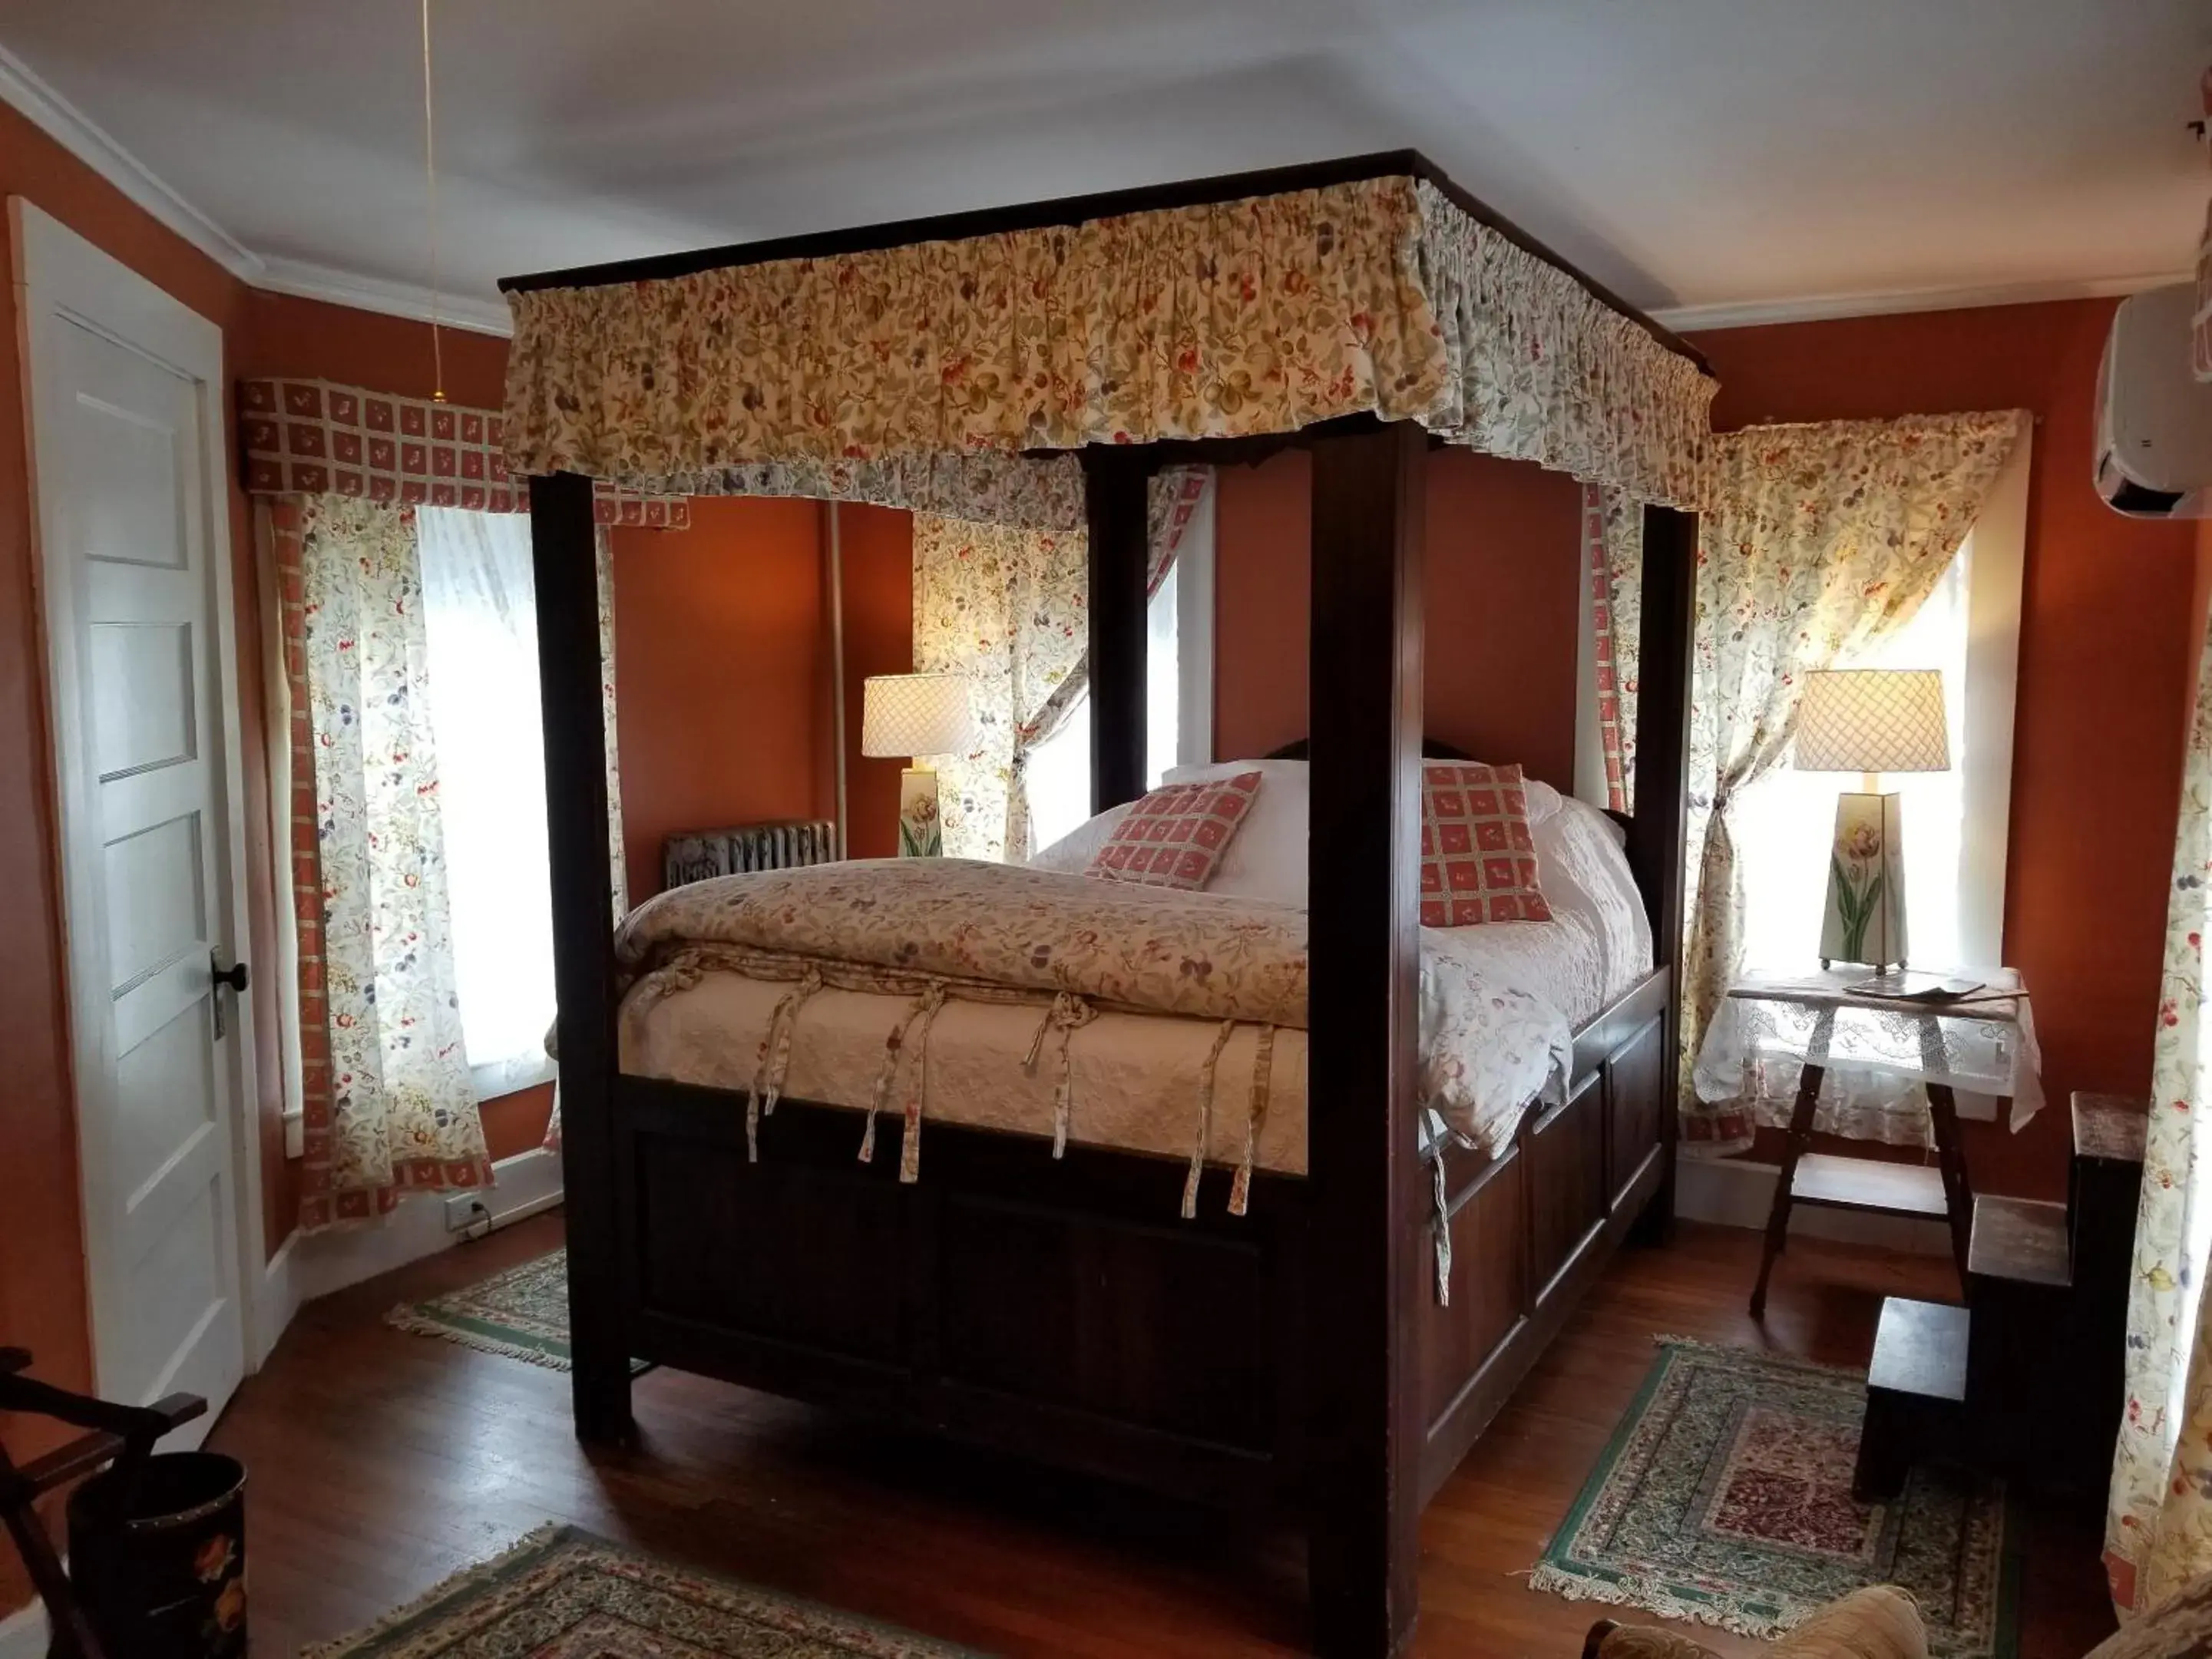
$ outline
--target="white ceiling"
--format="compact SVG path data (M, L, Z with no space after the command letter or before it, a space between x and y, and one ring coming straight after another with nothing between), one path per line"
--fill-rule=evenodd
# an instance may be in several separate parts
M445 282L482 302L502 274L1409 145L1630 301L1656 309L1825 301L1829 310L1895 307L1900 297L2113 287L2188 269L2212 185L2204 155L2185 130L2212 46L2209 0L434 0ZM416 8L406 0L7 0L0 46L284 283L419 285L428 276Z

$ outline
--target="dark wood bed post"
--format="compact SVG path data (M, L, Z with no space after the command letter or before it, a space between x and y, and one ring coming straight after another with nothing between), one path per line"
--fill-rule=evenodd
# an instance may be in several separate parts
M596 1443L627 1443L634 1440L626 1307L629 1301L627 1243L618 1210L621 1175L611 1097L617 1051L603 697L592 488L589 478L566 473L530 480L533 563L543 716L559 1054L571 1329L573 1409L578 1437Z
M1322 437L1313 446L1310 716L1312 816L1310 887L1307 1386L1310 1462L1309 1576L1316 1650L1327 1659L1375 1659L1402 1651L1414 1627L1422 1422L1412 1320L1427 1268L1417 1252L1422 1172L1415 1122L1424 507L1426 433L1410 422Z
M1152 456L1142 446L1091 446L1079 451L1085 478L1090 588L1088 615L1093 814L1139 798L1146 790L1146 582L1148 559L1147 496Z
M1687 762L1698 515L1660 506L1644 509L1633 815L1629 823L1626 853L1652 925L1656 964L1672 969L1676 991L1670 998L1665 1054L1670 1065L1679 1052L1686 846ZM1662 1240L1671 1230L1674 1212L1679 1113L1671 1087L1661 1121L1665 1174L1640 1230L1647 1240Z

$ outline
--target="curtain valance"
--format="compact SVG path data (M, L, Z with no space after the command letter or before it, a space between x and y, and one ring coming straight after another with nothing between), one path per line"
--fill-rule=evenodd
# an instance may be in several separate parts
M501 412L393 395L314 379L254 378L239 382L240 447L248 494L353 496L393 505L425 505L497 513L528 511L528 488L507 469ZM595 515L600 524L688 528L690 510L686 495L629 492L604 483L595 490Z
M507 455L516 474L569 470L635 489L842 494L884 501L917 471L939 494L895 501L966 519L1065 529L1079 523L1079 489L1071 459L1019 460L1022 452L1103 443L1275 434L1353 413L1419 421L1449 442L1542 465L1651 500L1694 507L1705 495L1711 378L1575 280L1463 210L1429 180L1391 176L1283 193L830 257L725 266L663 279L515 292L506 408ZM1035 482L1041 467L1066 483Z

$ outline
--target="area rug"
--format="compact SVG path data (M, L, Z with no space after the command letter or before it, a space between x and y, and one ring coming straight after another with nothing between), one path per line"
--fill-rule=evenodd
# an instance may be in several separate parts
M1743 1350L1663 1338L1650 1376L1531 1577L1532 1587L1568 1597L1628 1606L1764 1638L1778 1633L1829 1601L1866 1584L1898 1583L1915 1595L1929 1629L1930 1653L1953 1659L2013 1659L2017 1629L2018 1528L2009 1528L2002 1487L1939 1468L1916 1469L1895 1503L1862 1504L1850 1492L1866 1399L1863 1376Z
M475 1285L426 1301L398 1306L386 1316L387 1322L401 1329L564 1370L573 1368L569 1341L566 1249L495 1274ZM634 1361L634 1373L646 1368Z
M969 1651L779 1594L672 1565L566 1527L549 1526L529 1534L502 1555L443 1582L415 1603L359 1634L303 1651L302 1659L976 1659Z

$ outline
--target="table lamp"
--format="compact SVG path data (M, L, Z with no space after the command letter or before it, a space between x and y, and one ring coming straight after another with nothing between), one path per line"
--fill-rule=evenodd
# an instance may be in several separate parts
M975 732L966 677L951 672L869 676L864 685L862 754L870 757L908 757L913 763L902 772L899 813L899 849L901 856L939 856L943 851L937 775L921 758L964 750Z
M1885 969L1905 967L1907 952L1899 795L1881 793L1881 773L1947 770L1950 763L1941 673L1935 670L1840 670L1810 672L1806 678L1793 762L1797 770L1855 772L1862 775L1860 790L1839 794L1820 950L1823 968L1838 960Z

